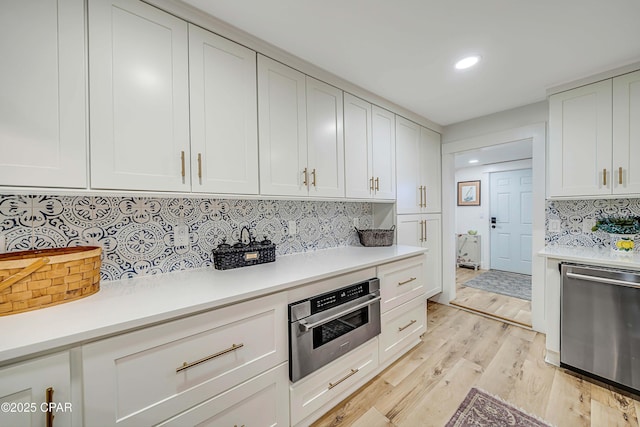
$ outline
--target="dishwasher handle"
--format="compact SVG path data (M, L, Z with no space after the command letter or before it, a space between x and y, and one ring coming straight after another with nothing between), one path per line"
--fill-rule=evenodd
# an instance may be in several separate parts
M635 288L640 288L640 283L614 279L600 277L567 272L566 277L574 279L578 279L590 281L600 283L607 284L616 285Z

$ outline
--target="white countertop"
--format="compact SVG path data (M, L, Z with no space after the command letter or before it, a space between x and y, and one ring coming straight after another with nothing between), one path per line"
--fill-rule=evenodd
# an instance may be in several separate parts
M0 328L2 335L0 342L0 364L29 355L74 345L124 331L284 290L333 276L417 255L426 252L425 248L407 246L369 247L347 246L278 257L275 262L236 269L220 271L212 267L103 283L98 293L76 301L29 312L0 317Z
M640 269L640 253L637 252L629 254L621 254L613 252L610 248L586 247L552 246L548 246L538 253L540 255L549 258L581 263L620 267L632 269Z

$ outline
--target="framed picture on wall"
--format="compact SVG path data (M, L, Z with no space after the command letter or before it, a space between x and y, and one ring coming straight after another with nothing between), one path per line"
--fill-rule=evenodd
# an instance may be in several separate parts
M476 181L465 181L457 183L457 206L480 206L480 180Z

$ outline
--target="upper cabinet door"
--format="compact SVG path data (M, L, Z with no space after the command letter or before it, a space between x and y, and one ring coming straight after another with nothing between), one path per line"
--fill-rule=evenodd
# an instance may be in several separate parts
M258 54L258 107L260 182L260 194L267 195L307 196L310 177L310 171L307 167L307 136L305 75L291 68Z
M343 106L343 91L307 76L306 81L307 125L308 167L310 176L309 195L323 197L345 197L344 162Z
M346 196L350 198L360 198L369 199L373 197L374 191L373 160L372 137L372 105L367 102L348 93L344 93L344 128L345 162L346 166L345 171Z
M613 194L640 194L640 152L640 71L613 78L613 165Z
M420 170L421 166L420 150L421 136L420 126L399 116L396 116L396 131L397 163L399 166L397 169L397 214L416 213L420 213L422 209L422 204L421 197L424 197L422 193L423 187Z
M612 161L612 83L610 79L553 95L549 99L549 131L548 160L549 196L560 196L606 195L611 193L614 176L611 169Z
M429 129L421 127L421 142L420 146L421 150L421 165L423 193L422 197L423 211L430 213L437 213L441 212L441 147L440 134Z
M373 168L375 196L376 199L396 199L396 140L395 115L391 112L374 105L372 111L373 135Z
M187 23L138 0L89 0L89 41L91 160L91 186L95 188L180 191L190 191L188 56Z
M86 120L84 0L30 0L3 0L0 16L0 51L3 55L0 70L0 159L0 181L2 185L23 186L70 187L82 188L87 186L86 155L87 151Z
M215 193L227 193L258 194L257 94L256 89L256 53L242 46L193 25L189 25L189 52L191 139L192 190Z

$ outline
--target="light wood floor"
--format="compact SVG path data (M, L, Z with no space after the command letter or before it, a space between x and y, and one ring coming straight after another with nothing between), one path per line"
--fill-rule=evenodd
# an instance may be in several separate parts
M395 426L399 427L444 426L472 387L478 387L509 402L527 412L537 416L556 426L639 426L640 401L582 379L544 362L545 335L536 332L464 311L457 308L429 302L428 310L428 329L424 341L316 422L313 426L349 426L364 427Z
M531 306L531 302L529 301L463 286L464 283L487 270L476 270L465 268L456 268L456 298L450 302L451 304L520 324L524 326L531 327L532 323Z

